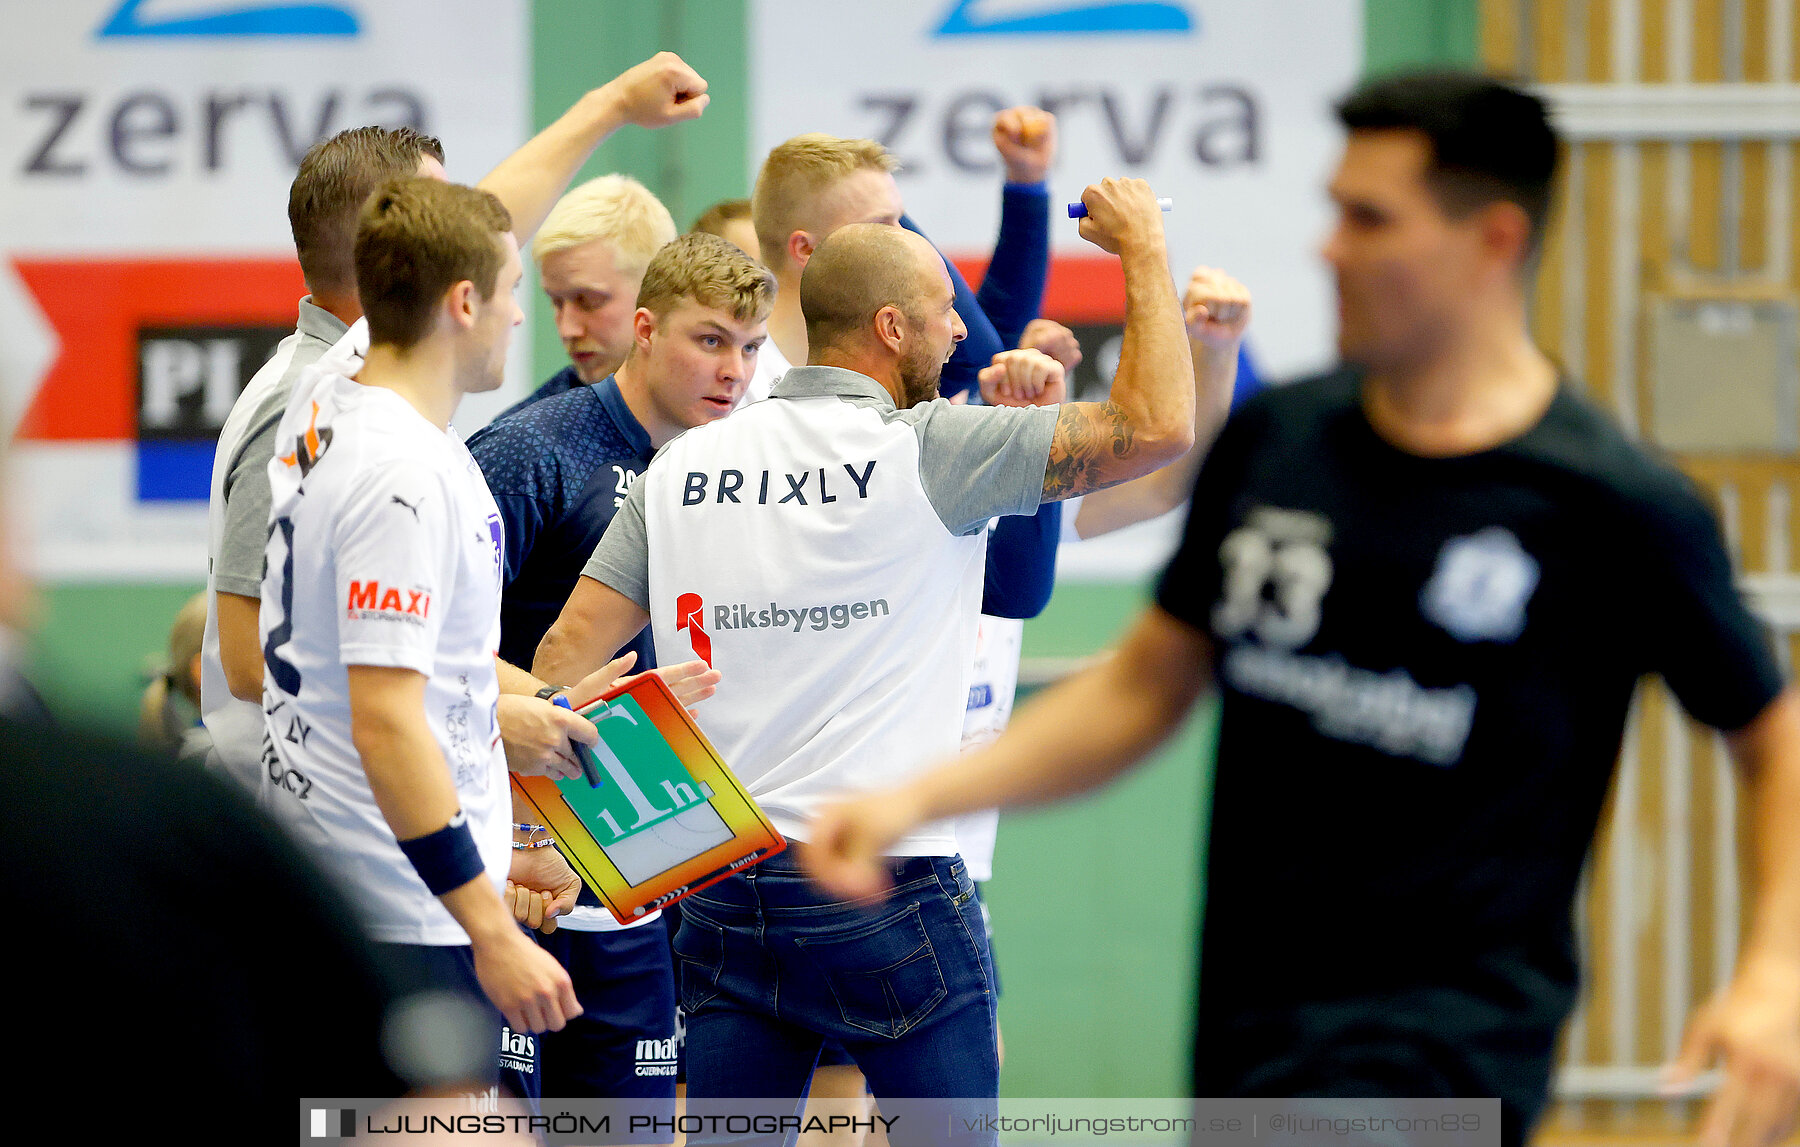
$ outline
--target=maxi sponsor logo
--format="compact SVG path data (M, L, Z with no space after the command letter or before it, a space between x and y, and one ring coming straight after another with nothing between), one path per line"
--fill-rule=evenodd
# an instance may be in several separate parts
M364 580L351 580L347 595L346 609L348 618L364 620L403 620L415 625L423 626L428 618L431 601L431 592L414 588L403 589L390 585L383 587L377 579Z

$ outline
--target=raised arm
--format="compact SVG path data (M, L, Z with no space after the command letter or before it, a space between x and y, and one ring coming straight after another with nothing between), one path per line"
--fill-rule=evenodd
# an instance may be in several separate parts
M1195 397L1194 445L1181 459L1142 477L1084 498L1074 521L1077 534L1084 540L1171 512L1187 499L1202 460L1230 410L1242 340L1250 318L1251 296L1241 283L1221 271L1203 266L1193 271L1183 298Z
M993 325L1004 349L1019 345L1024 328L1039 314L1047 278L1049 259L1049 195L1045 181L1056 151L1056 117L1036 107L1020 106L997 112L993 126L993 142L1006 170L998 237L976 300Z
M1194 403L1191 362L1180 308L1171 285L1160 211L1154 193L1143 180L1107 179L1086 189L1082 198L1089 214L1081 223L1081 236L1121 258L1125 281L1126 313L1122 350L1110 398L1104 403L1064 403L1059 410L1044 481L1045 500L1061 500L1130 481L1182 456L1194 443Z
M660 52L598 88L589 91L564 114L522 146L485 177L478 186L495 194L512 214L514 233L523 245L535 233L574 176L599 144L627 123L654 129L698 117L709 103L706 81L674 53Z
M959 757L901 787L825 809L815 821L802 855L815 880L844 896L867 896L883 890L886 877L877 861L895 841L920 824L981 809L1045 803L1095 788L1141 760L1178 728L1196 699L1212 680L1211 645L1201 633L1154 606L1139 619L1118 650L1101 663L1053 687L1019 710L1009 728L993 745Z
M1694 1016L1667 1079L1676 1086L1691 1080L1717 1056L1723 1060L1724 1078L1702 1117L1699 1140L1706 1147L1762 1147L1785 1136L1793 1126L1800 1101L1800 697L1791 686L1746 727L1728 736L1729 746L1744 775L1752 836L1750 876L1755 884L1749 928L1732 980Z

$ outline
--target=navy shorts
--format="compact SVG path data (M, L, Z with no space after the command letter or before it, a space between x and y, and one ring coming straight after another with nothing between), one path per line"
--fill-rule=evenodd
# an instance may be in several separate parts
M591 932L562 928L537 940L568 970L582 1013L559 1031L541 1035L543 1095L559 1099L600 1098L667 1099L672 1113L678 1071L674 974L667 933L654 923L621 931Z

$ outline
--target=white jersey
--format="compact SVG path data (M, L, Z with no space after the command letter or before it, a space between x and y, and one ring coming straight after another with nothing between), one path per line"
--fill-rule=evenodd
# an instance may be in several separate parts
M756 368L740 402L740 407L769 397L774 387L791 367L791 363L782 353L772 338L766 338L758 350Z
M347 377L353 377L360 372L370 345L370 338L366 316L350 325L345 332L320 359L317 365L322 369L328 369Z
M1024 621L985 615L980 616L963 726L962 748L966 752L993 743L1006 730L1016 697ZM971 879L979 882L991 879L999 816L998 810L985 809L954 818L958 850L966 862Z
M987 520L994 515L1036 512L1057 410L962 407L940 400L899 412L878 382L850 371L808 365L789 370L771 399L673 439L639 479L584 571L649 610L657 650L671 661L694 652L723 672L717 694L699 709L699 724L782 833L801 840L816 809L832 799L897 783L958 751L982 590ZM952 825L924 825L895 845L894 855L948 855L957 851Z
M300 773L292 788L330 846L323 859L339 873L373 937L381 941L441 946L467 944L469 938L414 871L374 799L351 735L347 665L401 667L426 675L425 715L451 775L489 875L499 889L511 864L510 797L496 711L499 689L496 668L503 541L501 518L473 459L459 440L434 426L394 391L362 384L317 366L303 375L280 427L271 474L273 519L259 621L265 650L265 752L271 776Z
M208 608L202 646L201 715L212 742L211 764L244 785L266 809L292 831L300 826L288 794L271 787L261 765L262 715L258 703L238 700L231 692L222 667L216 594L221 591L252 597L259 594L268 525L267 463L275 430L299 373L319 358L344 328L341 322L306 299L300 301L297 331L283 340L236 400L218 439L212 471L208 513Z

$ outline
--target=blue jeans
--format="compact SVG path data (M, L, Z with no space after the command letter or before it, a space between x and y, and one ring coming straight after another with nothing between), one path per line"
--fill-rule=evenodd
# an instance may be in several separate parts
M892 858L893 889L887 896L861 901L833 900L803 876L790 852L687 897L675 943L682 1003L686 1013L689 1110L700 1110L695 1099L791 1099L796 1113L825 1038L837 1039L857 1061L885 1115L901 1099L960 1099L959 1113L993 1114L998 1083L995 1014L987 945L974 888L960 857ZM893 1144L946 1142L945 1120L903 1117L889 1132ZM992 1133L976 1130L952 1142L993 1143ZM689 1143L735 1141L690 1133Z

